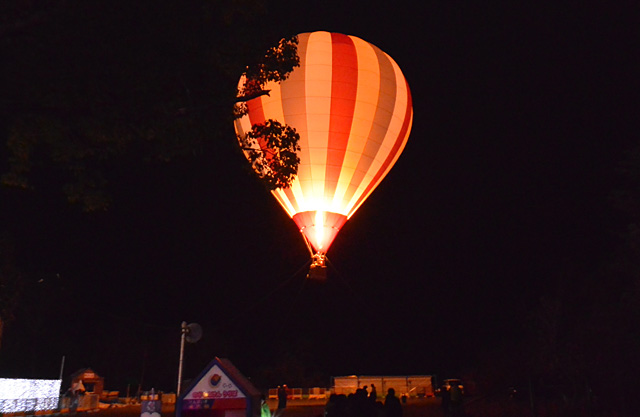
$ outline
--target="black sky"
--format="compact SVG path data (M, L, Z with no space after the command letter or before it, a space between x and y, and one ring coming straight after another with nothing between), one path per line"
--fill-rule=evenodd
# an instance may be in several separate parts
M53 313L42 329L8 328L5 335L8 354L16 358L6 372L56 378L61 355L67 355L67 372L89 365L119 388L144 374L144 386L171 390L177 367L180 321L199 322L204 328L204 340L187 348L187 370L193 376L215 356L226 356L248 374L279 364L284 352L305 360L311 371L329 374L453 374L475 366L480 353L500 340L521 338L528 313L570 266L586 272L610 252L617 219L607 198L615 184L615 164L635 138L630 126L637 54L637 8L618 5L498 2L274 2L268 10L283 36L319 29L358 36L382 49L395 59L407 78L414 99L414 124L406 149L388 176L345 226L329 251L329 280L323 287L304 282L307 251L296 227L262 186L242 169L229 146L221 146L217 155L176 163L134 179L123 177L110 212L86 215L67 205L57 189L28 194L2 188L3 227L16 241L19 263L29 274L35 292L56 294L51 309L76 313L62 318Z

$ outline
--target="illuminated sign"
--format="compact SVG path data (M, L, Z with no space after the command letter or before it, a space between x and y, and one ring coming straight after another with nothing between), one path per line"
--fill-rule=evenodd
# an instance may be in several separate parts
M238 387L222 370L218 365L214 365L207 373L185 396L183 402L183 409L197 409L226 408L242 408L246 407L246 397Z

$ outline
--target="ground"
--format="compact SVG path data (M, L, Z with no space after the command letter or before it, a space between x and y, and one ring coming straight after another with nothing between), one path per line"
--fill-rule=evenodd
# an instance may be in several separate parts
M408 403L403 405L403 417L439 417L443 415L440 408L438 399L432 398L411 400ZM323 416L325 401L320 400L312 401L302 401L290 400L283 417L314 417ZM140 417L140 405L130 405L132 406L105 409L99 410L100 417ZM175 410L173 405L163 404L162 417L175 417ZM95 412L79 412L74 416L79 417L98 417ZM275 408L275 402L269 405L273 412Z

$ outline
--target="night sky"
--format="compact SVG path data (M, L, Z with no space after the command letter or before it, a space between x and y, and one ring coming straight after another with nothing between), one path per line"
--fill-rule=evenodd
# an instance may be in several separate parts
M358 36L387 52L401 67L412 91L415 118L407 146L391 172L340 232L329 252L328 281L323 285L307 282L308 252L293 222L260 183L246 171L234 147L233 127L217 151L128 176L119 171L112 206L107 212L87 214L68 204L58 188L25 191L0 188L1 232L10 235L15 245L17 266L23 270L36 306L22 309L4 331L2 367L6 376L58 377L62 355L66 356L65 375L87 366L106 378L106 388L124 390L127 384L175 390L181 321L200 323L205 334L199 343L187 346L185 377L193 377L215 356L227 357L248 376L264 375L268 368L284 379L297 372L291 364L303 364L303 375L327 386L329 376L435 374L445 378L470 371L497 345L525 338L529 314L543 295L552 293L568 270L578 276L599 266L617 243L614 232L621 222L608 197L617 184L616 165L637 138L630 125L636 71L638 7L552 4L508 2L279 2L269 5L270 20L286 36L320 29Z

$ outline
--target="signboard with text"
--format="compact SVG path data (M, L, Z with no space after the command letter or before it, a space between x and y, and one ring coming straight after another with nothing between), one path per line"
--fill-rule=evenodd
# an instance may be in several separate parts
M220 367L216 364L186 393L182 402L182 409L187 410L218 409L222 408L227 409L233 409L246 408L246 398L243 392L239 388Z

